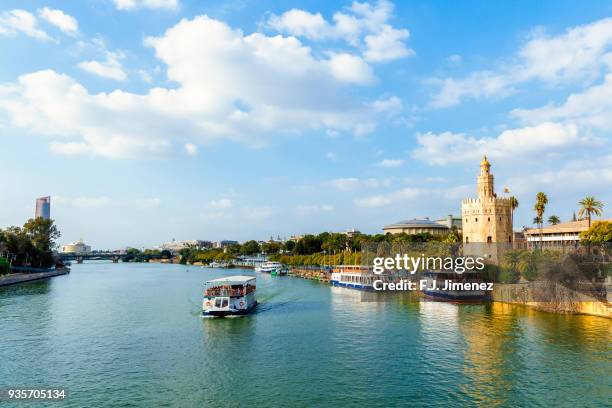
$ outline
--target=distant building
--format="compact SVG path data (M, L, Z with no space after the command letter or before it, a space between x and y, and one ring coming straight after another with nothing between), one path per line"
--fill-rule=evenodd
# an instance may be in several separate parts
M221 240L223 241L215 242L213 245L214 248L220 249L224 249L232 245L238 244L238 241L232 240Z
M450 214L448 216L444 218L437 219L433 222L446 226L450 231L454 225L457 229L460 234L462 231L462 218L460 217L452 216L454 215Z
M480 173L477 178L477 187L478 197L463 200L461 205L462 211L462 226L463 242L467 244L472 243L511 243L513 238L511 220L511 213L510 198L498 198L494 190L494 176L490 172L490 164L485 156L480 165Z
M360 235L361 233L360 231L353 228L354 229L347 229L344 233L348 238L352 238L357 235Z
M450 230L447 226L430 220L428 217L421 219L413 219L402 221L382 227L385 234L399 234L403 233L413 235L413 234L428 233L434 235L442 235L447 234Z
M555 225L547 225L542 228L542 248L557 248L577 245L580 240L580 233L588 230L588 220L580 220L562 223ZM540 228L530 228L523 230L528 248L540 248ZM602 220L612 222L612 219Z
M160 250L167 250L174 253L179 251L185 248L208 249L212 247L212 242L208 241L200 240L191 240L177 241L173 239L171 242L165 243L159 246Z
M289 241L297 242L303 238L304 238L305 235L294 235L289 238Z
M73 254L87 254L91 253L91 247L85 244L82 239L62 246L60 253Z
M51 199L50 195L45 197L41 197L36 199L36 203L35 218L42 218L46 220L50 219L50 203Z

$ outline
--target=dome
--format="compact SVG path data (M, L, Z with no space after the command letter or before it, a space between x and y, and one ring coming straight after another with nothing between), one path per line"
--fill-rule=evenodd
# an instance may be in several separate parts
M447 230L448 228L444 225L432 221L427 218L422 219L418 219L413 219L401 221L396 223L383 227L383 229L399 228L429 228Z

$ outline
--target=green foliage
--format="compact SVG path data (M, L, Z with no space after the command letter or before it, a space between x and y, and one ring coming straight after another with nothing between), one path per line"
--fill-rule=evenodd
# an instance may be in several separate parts
M240 252L243 255L253 255L259 253L261 250L260 246L257 241L251 240L246 242L242 245Z
M0 246L3 252L7 252L13 258L13 265L18 266L29 266L46 268L54 265L53 250L56 246L56 241L61 235L53 220L47 220L40 218L28 220L23 227L10 227L0 232Z
M10 273L10 265L8 260L0 257L0 275L5 275L9 273Z
M612 222L604 221L600 221L594 223L588 230L583 232L580 234L581 242L588 244L596 244L607 243L612 242Z

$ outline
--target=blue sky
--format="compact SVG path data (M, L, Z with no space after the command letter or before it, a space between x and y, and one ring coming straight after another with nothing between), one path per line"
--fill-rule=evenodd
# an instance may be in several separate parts
M434 218L460 213L460 199L475 196L475 180L481 155L489 154L499 194L506 185L520 202L514 227L531 224L535 193L542 190L550 196L547 214L569 219L579 199L592 194L609 205L612 201L612 5L608 2L446 2L203 1L171 0L3 1L0 6L0 129L3 157L0 163L4 194L0 195L0 226L20 224L33 213L36 196L52 195L52 215L63 232L62 243L82 238L96 248L153 246L171 239L246 239L354 228L370 233L380 232L383 225L402 219L427 216Z

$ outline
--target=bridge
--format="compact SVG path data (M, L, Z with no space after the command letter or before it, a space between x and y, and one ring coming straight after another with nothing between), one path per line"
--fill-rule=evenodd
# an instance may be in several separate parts
M63 261L76 261L77 263L81 263L85 260L110 260L114 263L118 263L121 258L126 255L126 252L93 252L89 253L60 253L59 258Z

